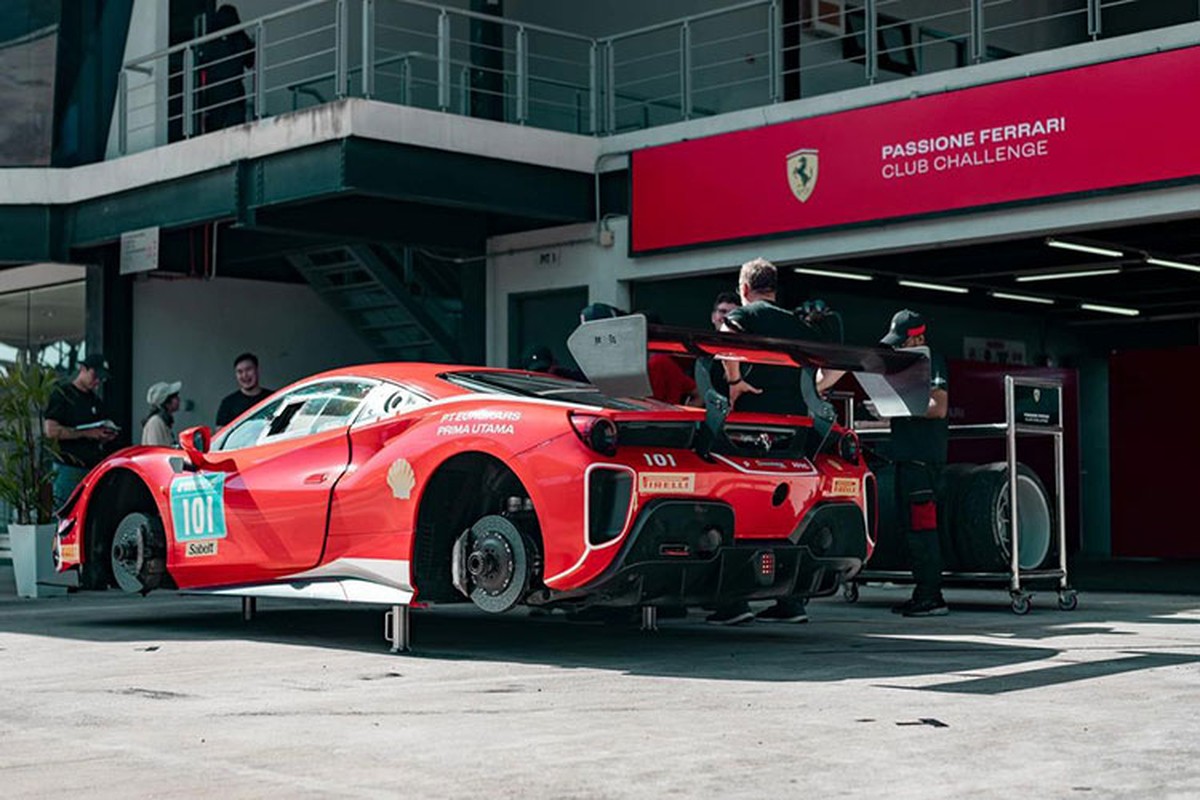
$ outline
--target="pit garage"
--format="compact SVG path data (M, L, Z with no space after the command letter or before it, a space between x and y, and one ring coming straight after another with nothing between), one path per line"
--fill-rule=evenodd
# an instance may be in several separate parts
M1178 443L1196 438L1196 422L1171 415L1171 436L1147 435L1147 415L1170 416L1176 397L1190 397L1200 354L1200 245L1196 235L1197 168L1177 132L1145 131L1141 154L1104 172L1087 168L1087 156L1117 144L1085 88L1119 75L1139 74L1125 89L1132 110L1172 106L1158 83L1179 76L1197 53L1183 50L952 91L934 90L879 105L862 105L726 132L695 126L695 137L628 135L610 141L608 170L629 175L629 209L586 225L490 240L489 304L493 362L514 364L535 340L555 341L584 303L597 301L657 314L666 324L708 328L714 296L735 289L738 264L765 256L781 268L781 304L793 308L818 298L835 311L847 344L877 343L895 310L916 308L930 320L930 344L951 361L950 421L959 427L1005 421L1004 376L1053 381L1062 384L1062 481L1056 479L1052 440L1031 443L1020 491L1035 499L1030 526L1044 528L1051 547L1035 546L1030 562L1054 561L1058 530L1069 560L1186 559L1200 556L1194 540L1174 520L1187 518L1187 488L1200 476ZM1005 441L954 442L951 461L991 465L1006 460ZM1048 149L1010 160L995 153L1019 141L1044 142ZM976 505L1003 517L994 488L976 490ZM897 170L896 165L928 151L929 169ZM935 168L933 150L959 154ZM1061 483L1064 525L1053 519Z

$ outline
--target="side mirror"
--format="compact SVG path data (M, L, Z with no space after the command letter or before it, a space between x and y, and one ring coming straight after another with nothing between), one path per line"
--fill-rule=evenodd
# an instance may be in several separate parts
M193 461L197 463L203 461L203 454L207 453L211 445L211 429L206 426L198 426L184 430L180 435L180 442L184 450Z

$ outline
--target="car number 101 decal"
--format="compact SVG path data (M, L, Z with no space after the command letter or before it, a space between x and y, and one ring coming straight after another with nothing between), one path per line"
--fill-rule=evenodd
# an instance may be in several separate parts
M226 528L224 498L225 473L199 473L180 476L173 480L170 487L170 496L174 536L177 541L193 541L226 538Z

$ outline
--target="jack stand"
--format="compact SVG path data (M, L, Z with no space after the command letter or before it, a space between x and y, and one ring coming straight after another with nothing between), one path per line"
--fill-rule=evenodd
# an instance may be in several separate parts
M391 652L396 653L410 651L410 607L406 605L396 605L384 615L385 631L384 637L391 645Z
M256 598L252 597L242 597L242 618L244 622L250 622L256 617Z
M640 629L644 631L658 631L657 618L657 607L653 606L643 606L641 609L641 624Z

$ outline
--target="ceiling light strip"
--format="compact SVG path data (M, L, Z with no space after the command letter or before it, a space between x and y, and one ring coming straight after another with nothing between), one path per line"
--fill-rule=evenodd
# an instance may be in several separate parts
M866 274L845 272L804 267L794 267L794 272L802 274L824 277L862 281L872 281L874 276Z
M897 283L902 286L956 294L967 294L970 290L965 287L953 286L909 280L898 280Z
M1121 268L1104 268L1106 269L1084 270L1080 270L1069 272L1060 272L1026 275L1019 275L1014 279L1018 282L1028 282L1063 279L1090 277L1117 274L1121 272Z
M1051 238L1046 241L1047 245L1052 247L1086 253L1116 258L1120 258L1124 257L1124 252L1107 248L1059 240Z
M1146 257L1145 263L1152 265L1181 270L1200 272L1200 265L1186 263L1171 260L1152 257Z
M1136 309L1121 307L1089 303L1080 303L1080 309L1086 310L1125 316L1136 316L1140 315L1140 311Z
M991 297L998 299L1049 305L1053 305L1055 301L1051 298L1047 298L993 291L989 293Z

